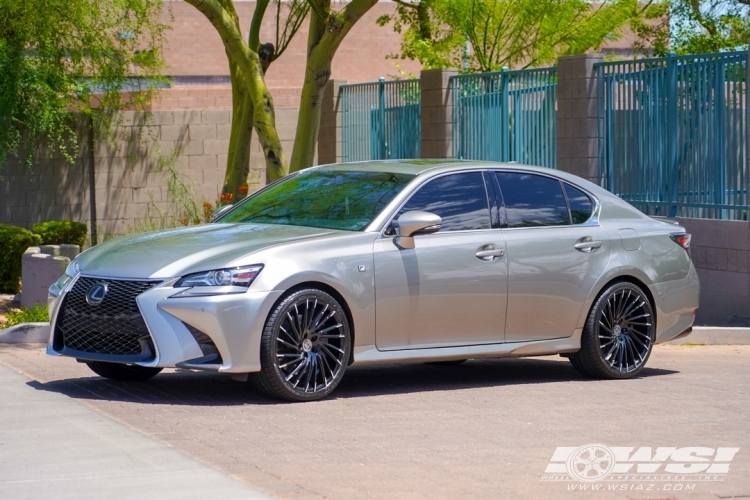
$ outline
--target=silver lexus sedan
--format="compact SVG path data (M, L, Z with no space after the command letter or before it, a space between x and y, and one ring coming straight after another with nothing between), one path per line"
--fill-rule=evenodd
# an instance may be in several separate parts
M104 378L129 381L150 379L166 367L215 371L253 382L269 395L298 402L323 398L336 388L349 365L410 362L457 364L471 358L513 357L561 354L586 377L623 379L635 376L644 368L654 345L690 333L699 299L699 280L688 253L690 237L677 223L651 218L596 185L572 175L543 168L489 162L416 160L353 163L314 167L281 179L218 214L214 223L122 237L91 248L77 257L50 291L51 333L47 353L78 358Z

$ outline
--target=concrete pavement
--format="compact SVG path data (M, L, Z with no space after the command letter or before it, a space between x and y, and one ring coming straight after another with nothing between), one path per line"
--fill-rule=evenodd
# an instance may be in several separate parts
M630 381L591 381L578 375L566 360L556 356L531 359L477 360L458 366L412 365L351 368L331 398L315 403L289 404L266 399L251 387L222 375L169 369L146 384L115 383L99 378L73 359L46 357L41 346L0 345L0 363L28 376L29 383L17 377L1 385L35 389L41 394L86 407L195 458L274 497L287 499L434 498L551 499L566 498L699 499L750 498L750 346L657 346L642 375ZM542 480L558 447L576 448L590 443L654 453L660 448L740 449L726 465L728 473L704 478L672 479L589 483ZM34 420L33 414L51 410L32 406L12 412L30 416L16 422L12 440L43 427L49 419ZM48 469L20 469L27 478L47 478ZM3 480L18 475L8 471L8 454L1 451ZM669 462L647 462L646 467L686 466ZM132 467L143 467L135 458L151 456L140 452L132 457ZM60 433L48 432L44 440L54 444ZM205 498L197 490L180 498ZM16 497L32 486L14 486ZM0 404L5 405L10 396L2 394ZM0 482L0 498L7 486ZM57 428L72 426L65 420Z
M91 500L220 498L225 499L261 499L269 497L164 444L150 438L62 394L35 389L26 377L0 364L0 499L62 499Z

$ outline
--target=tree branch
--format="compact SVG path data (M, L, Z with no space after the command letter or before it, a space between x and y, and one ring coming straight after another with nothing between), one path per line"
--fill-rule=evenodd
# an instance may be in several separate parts
M342 23L338 30L331 32L331 41L329 45L335 50L346 35L358 20L372 8L376 4L378 0L353 0L335 17L339 17Z
M689 3L696 19L708 32L712 36L716 35L717 32L716 27L714 24L707 21L700 11L700 4L698 0L690 0Z
M392 0L393 2L402 6L414 9L418 9L420 4L415 2L409 2L402 0ZM750 0L746 0L749 1L750 3Z
M257 0L255 9L251 23L248 39L248 44L252 51L259 51L260 42L259 38L262 21L269 3L269 0Z
M215 28L219 34L225 47L227 53L232 60L238 65L248 82L252 80L253 64L251 61L254 60L259 64L257 53L251 50L244 41L241 33L230 15L217 0L184 0L203 13Z

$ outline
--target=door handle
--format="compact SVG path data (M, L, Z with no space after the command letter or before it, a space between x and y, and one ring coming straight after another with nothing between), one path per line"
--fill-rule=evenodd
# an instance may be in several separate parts
M495 249L493 244L484 245L477 250L475 254L478 259L489 261L494 260L495 257L499 258L503 257L505 253L505 249Z
M602 242L600 241L594 241L589 237L584 237L577 243L573 245L576 250L587 252L592 252L596 249L601 248Z

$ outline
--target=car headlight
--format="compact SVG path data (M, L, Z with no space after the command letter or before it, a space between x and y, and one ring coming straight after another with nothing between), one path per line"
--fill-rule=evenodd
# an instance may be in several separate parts
M57 281L55 285L59 290L63 290L66 285L80 272L80 267L78 263L73 260L67 267L64 273Z
M185 276L175 283L174 288L188 287L192 287L173 296L174 297L204 295L214 295L236 293L242 293L246 291L262 269L263 265L255 265L242 267L215 270L192 274Z

